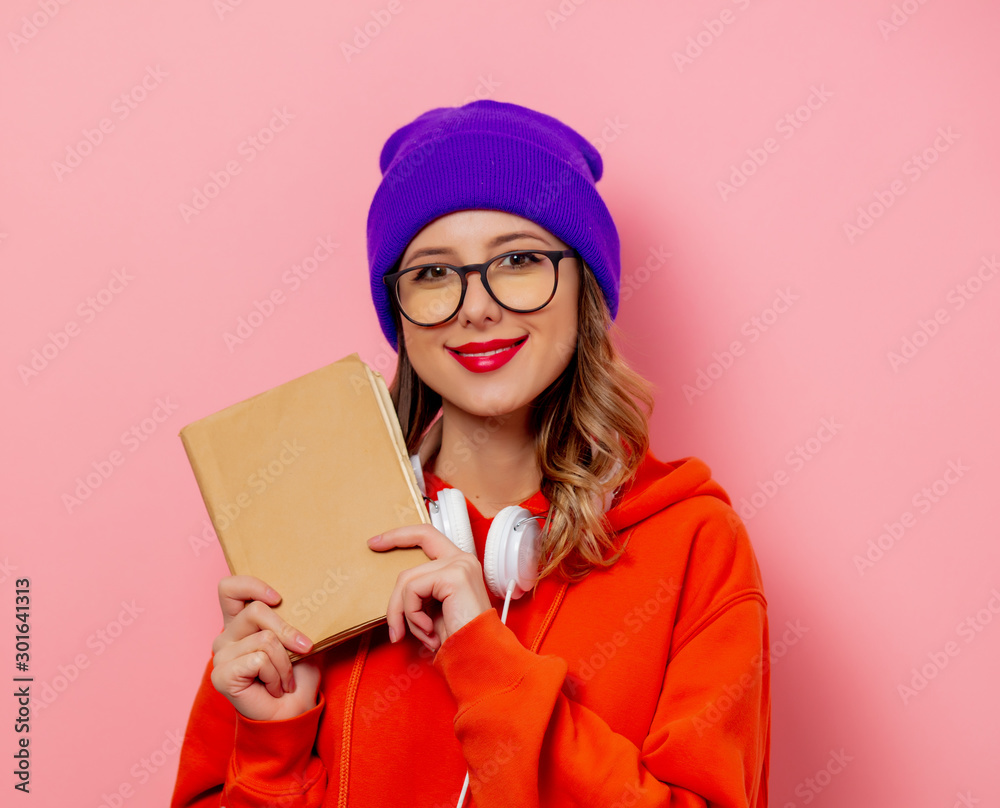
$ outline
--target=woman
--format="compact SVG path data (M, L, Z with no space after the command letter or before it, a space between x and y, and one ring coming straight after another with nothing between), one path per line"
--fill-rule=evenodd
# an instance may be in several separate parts
M190 717L173 802L174 806L453 806L462 802L482 806L766 806L770 711L767 616L759 569L743 526L706 466L694 457L663 464L648 449L647 415L652 402L645 383L620 358L609 336L618 301L619 245L614 224L594 185L603 172L600 155L583 137L555 119L513 104L481 100L462 107L432 110L391 135L381 154L382 180L369 213L368 242L373 297L383 330L400 357L391 392L410 452L420 455L428 497L450 486L465 493L476 552L465 552L428 524L394 529L368 542L373 551L420 545L429 561L401 575L388 604L388 626L291 665L287 652L309 650L309 641L271 611L281 597L257 578L226 577L219 588L224 620ZM523 581L502 623L502 600L484 580L484 549L492 516L518 503L541 521L536 582ZM461 789L468 773L471 801ZM489 582L502 593L508 581Z

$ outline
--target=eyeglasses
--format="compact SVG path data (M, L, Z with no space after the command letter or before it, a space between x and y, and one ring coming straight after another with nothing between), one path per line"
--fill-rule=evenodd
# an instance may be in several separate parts
M446 264L426 264L388 273L382 277L403 316L416 325L435 326L450 320L461 308L468 288L467 275L478 272L484 288L493 300L506 310L518 313L530 313L545 307L553 299L557 286L559 261L566 257L582 258L577 250L571 248L563 251L519 251L504 253L484 263L458 267Z

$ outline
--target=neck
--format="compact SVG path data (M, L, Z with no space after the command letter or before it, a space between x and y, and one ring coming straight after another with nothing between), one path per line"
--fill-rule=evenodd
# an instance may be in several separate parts
M451 485L461 490L483 516L492 517L505 506L519 504L540 489L541 477L535 457L534 439L529 427L529 411L527 407L505 415L483 417L464 412L445 401L441 422L441 446L434 463L435 472Z

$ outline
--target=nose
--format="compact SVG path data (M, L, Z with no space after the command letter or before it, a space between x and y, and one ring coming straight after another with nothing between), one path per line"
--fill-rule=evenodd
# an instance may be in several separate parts
M463 325L474 325L479 326L490 322L495 323L500 319L503 310L487 291L479 273L470 273L467 277L467 288L464 300L458 315L459 322Z

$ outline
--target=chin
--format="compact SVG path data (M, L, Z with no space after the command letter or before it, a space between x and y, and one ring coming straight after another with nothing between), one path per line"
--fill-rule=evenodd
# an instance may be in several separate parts
M520 402L513 402L506 400L485 399L473 401L450 401L452 406L471 415L483 418L504 418L519 410L525 405Z

